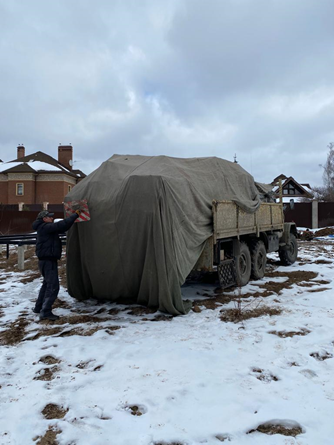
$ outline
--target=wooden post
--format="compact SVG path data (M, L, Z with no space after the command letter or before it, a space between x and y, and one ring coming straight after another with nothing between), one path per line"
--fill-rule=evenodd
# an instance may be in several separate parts
M18 246L18 269L20 270L24 270L24 248L25 246L21 245L23 246Z
M280 177L279 182L279 203L283 204L282 203L283 201L282 197L283 195L282 186L282 180Z

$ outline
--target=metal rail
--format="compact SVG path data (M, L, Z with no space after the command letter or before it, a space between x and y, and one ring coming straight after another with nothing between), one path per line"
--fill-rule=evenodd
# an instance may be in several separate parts
M7 245L6 254L7 260L9 257L9 246L12 245L22 246L27 245L36 245L37 239L37 234L32 233L34 234L16 234L0 236L0 245ZM62 245L66 245L66 234L60 234L59 236L61 240Z

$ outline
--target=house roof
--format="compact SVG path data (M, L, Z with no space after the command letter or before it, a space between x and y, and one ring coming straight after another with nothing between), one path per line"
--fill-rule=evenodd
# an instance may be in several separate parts
M23 157L21 157L6 163L0 163L0 172L5 173L12 172L23 173L27 173L31 172L33 173L40 172L57 173L61 172L77 178L87 176L79 170L70 170L63 165L52 157L40 151L37 152Z
M281 174L275 178L274 179L271 184L273 185L277 185L275 184L278 183L279 179L282 179L282 181L286 180L288 178L283 174Z
M73 169L72 172L73 173L77 175L77 176L82 178L86 177L86 174L81 171L82 170L77 169Z
M34 173L42 171L46 171L48 172L53 171L62 172L62 168L57 167L43 162L37 161L31 161L26 163L18 162L9 162L0 164L0 172L6 173L10 172L13 173L17 172L28 173Z
M282 189L284 189L289 183L293 183L297 189L298 187L302 193L299 195L293 195L285 196L287 199L289 196L289 199L294 197L305 198L311 198L313 197L312 192L312 190L309 184L301 184L297 182L294 178L290 176L289 178L285 177L286 179L282 184ZM273 190L276 196L279 192L279 187L277 187ZM283 177L285 175L281 175L274 179L273 184L279 179Z

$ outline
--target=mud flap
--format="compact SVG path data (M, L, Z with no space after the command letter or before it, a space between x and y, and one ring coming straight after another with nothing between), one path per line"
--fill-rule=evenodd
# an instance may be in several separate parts
M235 263L234 259L227 259L223 261L217 266L217 268L220 285L222 289L233 286L237 284L236 282Z

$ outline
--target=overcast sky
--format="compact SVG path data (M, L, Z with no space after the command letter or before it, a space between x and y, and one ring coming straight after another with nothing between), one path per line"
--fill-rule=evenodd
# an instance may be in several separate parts
M322 185L322 165L326 160L329 145L334 139L334 0L171 0L0 0L0 157L4 162L16 158L16 148L19 143L25 144L26 154L42 151L56 158L58 144L73 143L75 167L89 173L114 154L168 155L178 157L217 156L232 161L236 153L238 162L260 182L270 182L281 173L312 185Z

